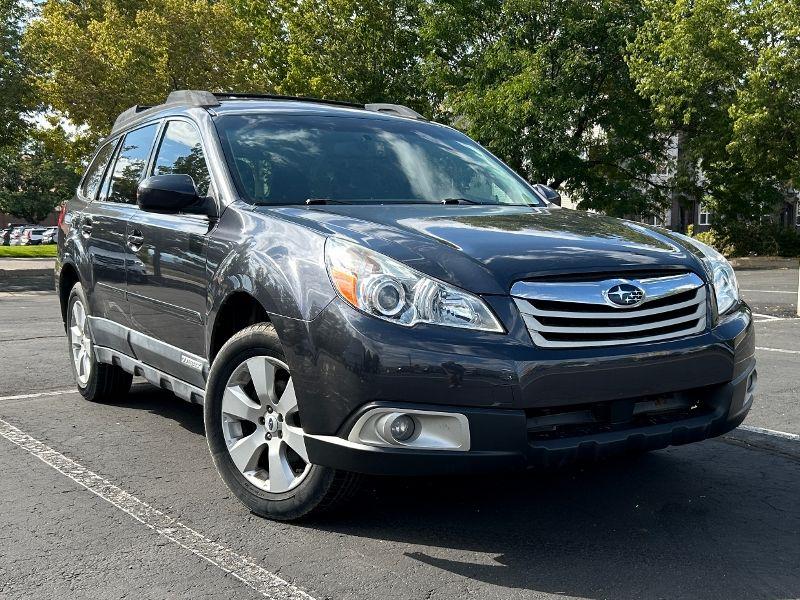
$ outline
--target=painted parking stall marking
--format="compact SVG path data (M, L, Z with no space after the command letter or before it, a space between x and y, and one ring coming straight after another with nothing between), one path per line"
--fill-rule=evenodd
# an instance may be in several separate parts
M66 394L74 394L79 392L73 388L74 389L60 390L56 390L34 393L5 396L0 397L0 401L4 401L28 399L33 399L41 397L65 395Z
M153 507L2 419L0 419L0 436L14 444L133 518L158 534L231 575L266 598L277 600L315 600L312 596L246 557L190 528L167 514ZM50 392L51 396L66 392ZM29 396L41 396L47 393L43 393Z
M800 354L800 350L792 350L775 348L767 347L756 347L756 350L774 352L778 353L795 354Z
M738 429L760 434L792 441L800 441L800 435L786 432L753 426L745 425L740 425Z

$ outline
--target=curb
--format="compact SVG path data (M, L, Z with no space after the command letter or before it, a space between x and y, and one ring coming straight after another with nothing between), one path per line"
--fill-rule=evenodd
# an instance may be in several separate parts
M798 258L774 257L765 257L755 256L753 257L741 257L729 259L734 269L745 270L791 269L798 269Z
M19 278L38 277L53 277L54 272L52 268L45 269L16 269L10 270L4 269L0 269L0 281L7 281Z

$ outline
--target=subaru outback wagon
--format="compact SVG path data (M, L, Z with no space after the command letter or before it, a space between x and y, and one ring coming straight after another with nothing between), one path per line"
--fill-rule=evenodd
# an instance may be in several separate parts
M552 466L624 452L642 452L717 436L739 425L751 407L756 380L753 325L730 264L713 249L685 236L636 223L562 208L550 203L551 189L530 185L470 138L400 105L359 105L295 98L180 91L156 107L135 106L123 113L97 150L75 196L61 213L56 276L72 366L79 390L89 401L121 401L136 374L186 400L203 404L207 442L219 473L236 496L255 513L276 519L294 519L332 506L352 493L360 474L436 474Z

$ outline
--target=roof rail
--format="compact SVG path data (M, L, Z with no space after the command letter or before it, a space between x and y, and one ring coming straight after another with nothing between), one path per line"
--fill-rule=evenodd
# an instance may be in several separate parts
M178 90L170 93L164 103L157 106L135 105L121 113L117 118L112 128L111 135L148 116L171 106L183 106L209 108L220 106L221 100L275 100L305 102L310 102L354 108L419 120L426 120L421 114L403 105L382 103L360 104L336 100L331 100L297 96L289 96L272 94L240 93L231 92L221 93L213 93L201 90Z
M410 108L403 105L383 103L373 103L364 105L365 109L370 111L394 115L412 119L425 121L427 120L424 116Z
M229 100L277 100L318 103L364 109L364 105L345 101L315 98L314 97L294 96L274 94L248 93L224 92L226 93L214 93L213 96L218 99Z

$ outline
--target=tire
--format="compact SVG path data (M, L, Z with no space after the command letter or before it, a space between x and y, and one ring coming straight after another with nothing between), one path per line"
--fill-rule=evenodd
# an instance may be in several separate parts
M94 344L88 317L88 301L80 283L76 283L70 292L67 305L66 324L67 342L71 368L79 391L84 398L93 402L111 403L120 401L125 398L131 387L132 375L115 365L104 364L97 361L93 350ZM81 346L85 357L78 361L79 352L76 340L77 331L72 330L77 326L83 337ZM82 324L78 316L82 309L83 315Z
M210 371L204 404L205 428L208 445L218 472L229 488L244 505L254 513L269 519L287 521L318 514L333 508L352 496L357 490L359 477L354 474L311 464L304 455L304 442L293 387L279 339L271 324L258 324L246 328L229 339L216 356Z

